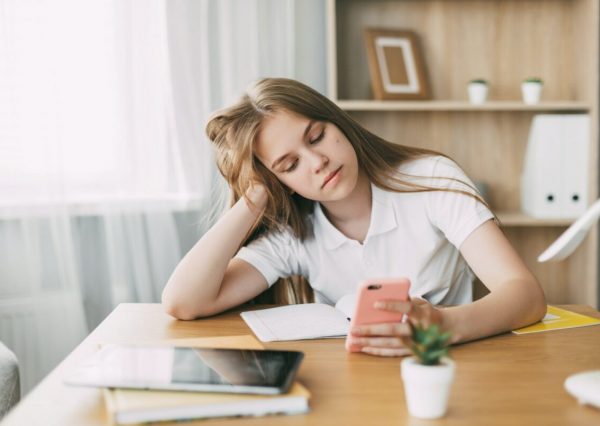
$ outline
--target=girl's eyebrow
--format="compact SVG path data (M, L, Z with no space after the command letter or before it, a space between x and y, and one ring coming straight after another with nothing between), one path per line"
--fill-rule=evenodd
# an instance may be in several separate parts
M277 165L283 161L288 157L289 153L286 153L277 159L272 163L271 168L274 169ZM310 131L311 128L315 122L315 120L311 120L307 125L304 131L303 135L303 139L306 139L307 136Z

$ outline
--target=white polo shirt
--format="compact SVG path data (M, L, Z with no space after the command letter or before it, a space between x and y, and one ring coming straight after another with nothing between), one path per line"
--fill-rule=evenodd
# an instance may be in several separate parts
M236 257L249 263L262 273L271 286L280 277L303 275L315 291L316 301L334 304L344 295L354 294L359 283L367 278L408 277L411 282L410 297L422 297L434 304L461 304L471 302L473 274L458 250L469 234L483 223L493 218L493 214L481 203L467 195L444 191L401 193L384 190L372 185L372 204L371 221L364 244L343 235L327 218L318 202L309 218L313 232L305 241L299 241L290 231L274 232L263 236L240 249ZM441 156L434 156L415 160L400 166L399 171L416 177L407 179L432 187L461 189L474 192L466 186L455 181L436 177L457 179L474 185L453 161Z

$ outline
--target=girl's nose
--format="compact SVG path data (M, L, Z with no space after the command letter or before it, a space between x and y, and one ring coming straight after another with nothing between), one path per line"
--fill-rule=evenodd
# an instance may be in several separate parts
M311 154L311 160L313 171L316 173L318 173L328 164L329 160L327 156L321 153L313 151Z

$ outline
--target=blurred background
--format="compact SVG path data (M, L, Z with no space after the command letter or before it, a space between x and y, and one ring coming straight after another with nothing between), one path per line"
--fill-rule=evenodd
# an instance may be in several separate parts
M223 189L203 127L210 113L234 101L251 81L263 76L296 78L326 93L324 0L0 0L0 340L18 356L21 374L21 394L25 394L59 362L120 302L159 302L161 291L175 265L203 232L203 218L215 194Z

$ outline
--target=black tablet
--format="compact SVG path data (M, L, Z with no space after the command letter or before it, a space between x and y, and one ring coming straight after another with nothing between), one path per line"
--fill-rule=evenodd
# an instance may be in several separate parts
M303 352L290 351L225 349L182 347L106 345L82 364L64 380L65 384L84 386L120 388L238 393L269 394L277 394L286 392L292 383L303 357Z

